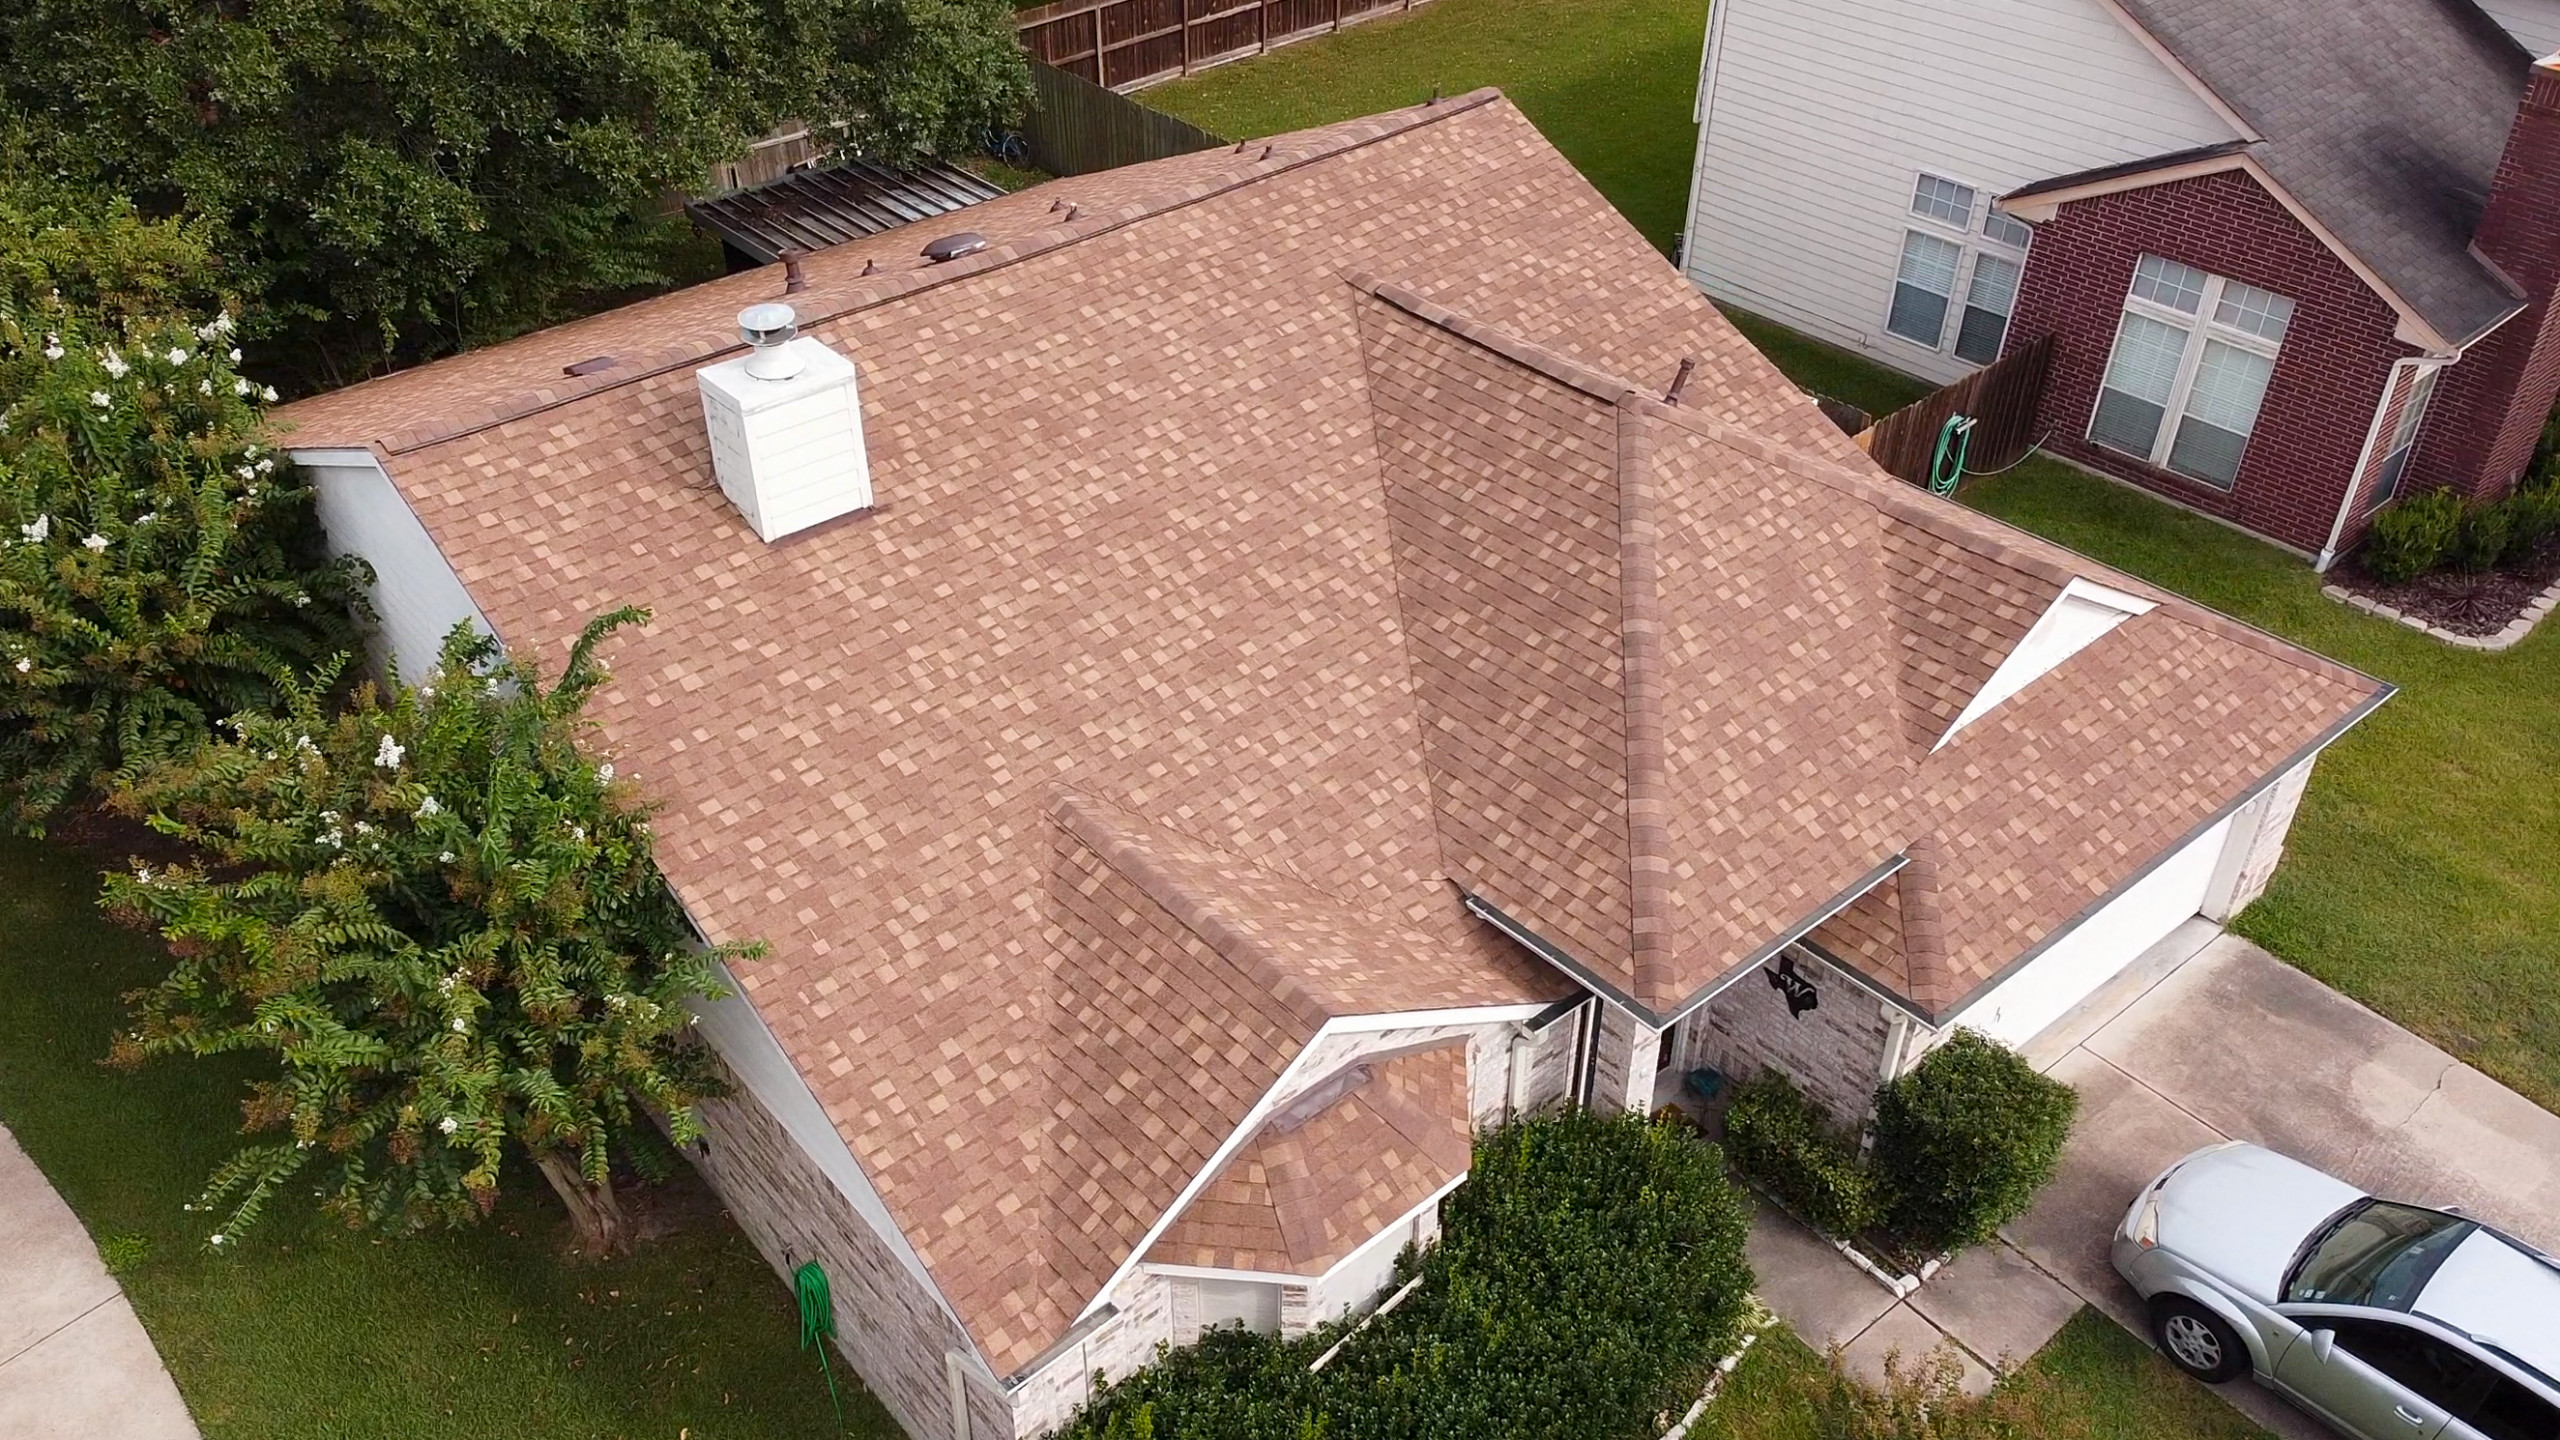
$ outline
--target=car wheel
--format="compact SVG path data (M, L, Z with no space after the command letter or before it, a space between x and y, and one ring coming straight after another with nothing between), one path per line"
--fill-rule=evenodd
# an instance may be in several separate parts
M2250 1368L2249 1354L2236 1331L2227 1322L2194 1301L2174 1296L2162 1296L2155 1300L2152 1309L2152 1332L2162 1352L2181 1370L2210 1384L2231 1380Z

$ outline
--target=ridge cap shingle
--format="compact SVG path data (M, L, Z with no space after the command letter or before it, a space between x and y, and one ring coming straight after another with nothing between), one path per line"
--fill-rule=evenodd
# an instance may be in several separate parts
M1651 476L1649 437L1624 391L1615 412L1617 446L1620 684L1624 718L1625 808L1630 876L1630 972L1636 997L1658 1010L1676 999L1676 932L1672 892L1672 803L1668 778L1668 727L1662 651L1665 622L1659 579L1660 521Z
M1267 149L1320 130L1325 136L1315 148L1295 155L1274 156L1265 167L1241 176L1171 188L1155 200L1062 221L952 261L853 278L873 280L830 307L797 315L802 333L853 314L1019 263L1253 186L1483 107L1505 98L1498 87L1486 86L1467 93L1356 120L1286 132L1263 141ZM425 417L398 431L373 437L391 455L403 454L535 415L602 392L651 379L670 370L746 351L741 340L702 337L678 342L643 356L644 364L614 367L594 373L524 388L487 405ZM357 383L361 386L412 372L396 371ZM1043 184L1069 183L1070 175Z

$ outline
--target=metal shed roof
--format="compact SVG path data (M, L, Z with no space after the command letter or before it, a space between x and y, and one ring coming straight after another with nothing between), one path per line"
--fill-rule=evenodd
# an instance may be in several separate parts
M724 196L688 202L686 209L694 220L758 263L773 264L787 250L816 250L971 206L1004 193L989 181L940 161L926 161L913 168L892 168L857 159L824 168L794 172L766 184Z

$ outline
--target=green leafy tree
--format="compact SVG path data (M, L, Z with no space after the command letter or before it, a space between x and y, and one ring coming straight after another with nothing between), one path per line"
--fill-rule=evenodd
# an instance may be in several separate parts
M206 741L218 717L280 704L279 678L350 644L363 567L326 559L306 482L262 437L262 402L274 397L239 374L227 312L199 326L136 317L117 322L47 296L28 305L0 296L0 795L17 823L32 828L111 774L166 760ZM45 247L4 252L39 278L91 285L90 304L156 269L123 261L48 271ZM130 216L109 216L107 230L133 232Z
M109 329L179 314L209 315L225 309L227 299L205 221L183 218L148 219L122 198L48 178L19 127L0 111L0 312L24 318L52 305L92 318Z
M894 159L932 148L955 150L1021 110L1028 74L1002 0L426 0L19 0L0 8L0 106L17 110L34 149L62 176L208 221L243 286L318 349L285 357L319 382L497 337L558 317L576 298L665 282L686 229L666 197L701 189L710 169L780 123L805 117L836 147Z
M328 1207L349 1221L398 1230L471 1223L494 1205L511 1148L521 1149L560 1196L589 1249L610 1252L631 1240L612 1182L617 1157L656 1174L673 1159L648 1116L654 1109L679 1145L699 1136L696 1101L717 1091L710 1059L682 1040L687 997L716 994L715 962L762 953L757 945L699 948L652 861L646 810L631 784L582 750L582 705L606 676L594 652L611 629L646 617L626 609L589 624L555 685L462 626L449 638L431 682L383 697L368 683L334 716L326 681L296 688L283 715L243 717L233 736L146 780L122 802L208 856L206 864L110 875L103 902L115 915L163 934L178 959L167 980L137 995L138 1024L116 1046L117 1061L254 1050L274 1057L281 1073L251 1086L243 1109L251 1142L213 1174L202 1204L225 1212L212 1239L217 1246L254 1224L280 1185L320 1165Z

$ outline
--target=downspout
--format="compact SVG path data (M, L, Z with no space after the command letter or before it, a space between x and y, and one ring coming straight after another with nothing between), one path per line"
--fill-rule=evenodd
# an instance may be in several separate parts
M2337 561L2339 542L2356 502L2365 488L2366 471L2383 436L2382 427L2405 371L2414 386L2416 375L2424 370L2449 365L2458 357L2421 357L2393 361L2385 387L2368 426L2368 430L2326 541L2314 562L2314 574L2323 574Z

